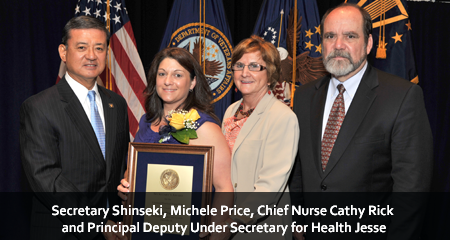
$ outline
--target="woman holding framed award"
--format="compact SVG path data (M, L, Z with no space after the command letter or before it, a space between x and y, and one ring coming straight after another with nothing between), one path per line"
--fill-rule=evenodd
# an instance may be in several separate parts
M209 86L198 62L187 50L173 47L164 49L156 55L151 65L147 78L147 82L145 106L146 113L140 118L139 128L134 141L146 143L160 143L214 146L213 185L216 193L225 192L233 192L230 177L230 151L221 130L218 119L215 115L211 104L212 96ZM126 179L122 179L121 183L118 187L119 195L123 200L127 199L126 193L129 192L129 184ZM220 205L232 205L232 194L223 194L227 197L220 198ZM223 221L223 219L216 219L213 221ZM213 205L215 204L217 198L215 198Z

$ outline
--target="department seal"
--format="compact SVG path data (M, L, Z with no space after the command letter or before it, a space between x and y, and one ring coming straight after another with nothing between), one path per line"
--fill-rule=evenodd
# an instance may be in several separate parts
M172 190L176 188L178 186L179 182L179 178L178 174L175 170L169 169L167 169L163 171L160 177L160 182L163 188L167 190Z
M205 74L213 95L213 103L218 101L224 97L231 88L232 84L231 57L232 51L232 47L227 37L223 33L213 26L208 24L190 23L179 28L172 34L169 46L184 48L191 52L196 60L201 63L205 70ZM204 47L205 51L202 51L202 44Z

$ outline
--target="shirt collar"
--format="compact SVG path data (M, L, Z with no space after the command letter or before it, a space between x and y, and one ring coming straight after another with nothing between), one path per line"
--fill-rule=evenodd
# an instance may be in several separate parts
M91 91L84 86L80 83L75 80L66 72L65 77L65 78L69 85L72 89L79 100L82 103L86 100L88 92ZM96 92L96 97L99 96L99 95L97 83L96 81L92 90Z
M343 82L341 82L334 77L331 78L330 85L329 87L336 90L335 92L339 93L338 92L337 87L339 84L343 84L345 88L345 92L353 99L353 98L356 93L358 87L365 72L367 68L368 62L367 64L367 60L362 69L353 76Z

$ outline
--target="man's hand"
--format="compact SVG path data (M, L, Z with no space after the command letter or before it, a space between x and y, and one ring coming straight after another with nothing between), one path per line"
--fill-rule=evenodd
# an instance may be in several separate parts
M304 232L298 232L294 231L293 234L294 239L299 240L304 240L305 238L304 236Z

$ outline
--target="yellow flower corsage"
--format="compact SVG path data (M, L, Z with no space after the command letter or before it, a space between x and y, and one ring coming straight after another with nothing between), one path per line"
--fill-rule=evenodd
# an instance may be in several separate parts
M197 138L196 130L198 126L197 120L201 117L195 109L191 109L189 112L185 110L173 110L168 113L167 121L168 121L170 127L163 126L160 130L161 139L158 141L161 143L166 142L170 137L174 137L177 140L182 143L189 144L189 139L193 139Z

